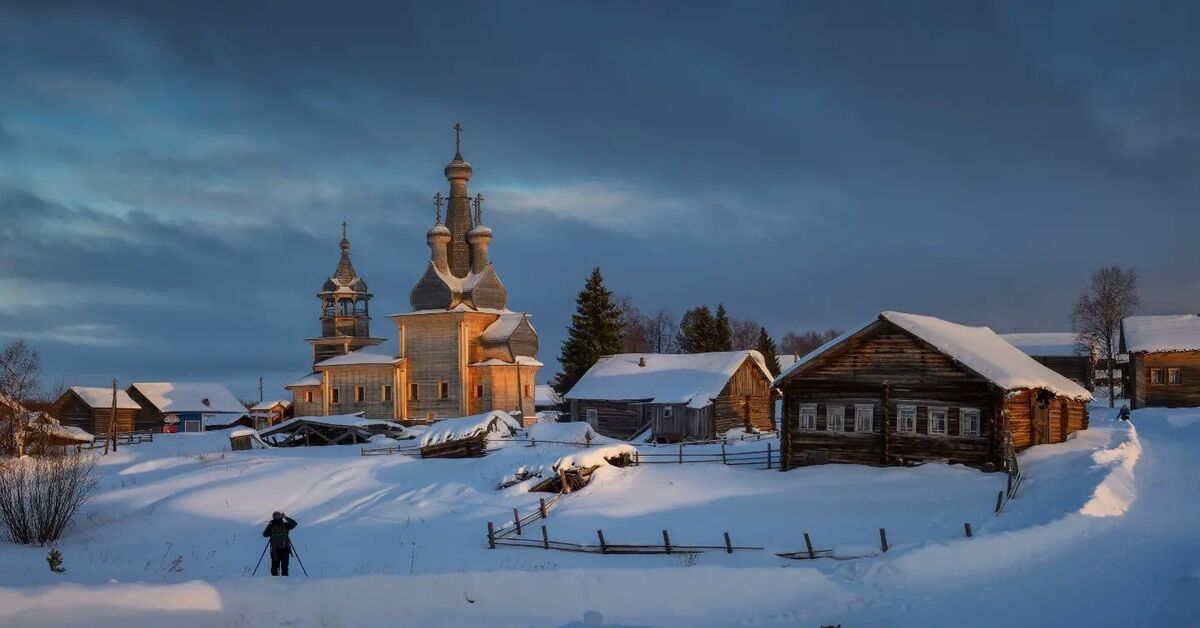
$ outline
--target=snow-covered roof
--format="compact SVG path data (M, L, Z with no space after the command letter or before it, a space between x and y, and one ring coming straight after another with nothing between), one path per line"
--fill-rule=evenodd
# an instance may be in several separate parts
M751 359L767 378L771 377L759 352L751 350L685 354L621 354L603 357L593 365L566 395L567 399L621 400L648 400L653 403L668 404L687 404L693 408L702 408L711 404L745 360Z
M113 393L111 388L101 387L71 386L70 390L86 403L90 408L112 408ZM117 389L117 409L140 409L139 405L123 390Z
M1076 357L1080 355L1077 344L1077 334L1070 332L1040 332L1038 333L1019 333L999 334L999 336L1029 356L1040 357Z
M302 422L333 427L388 427L398 431L404 431L404 426L396 422L382 419L371 419L365 418L358 414L343 414L345 415L307 416L295 417L264 429L258 433L264 437L275 432Z
M468 366L476 367L483 366L510 366L517 364L527 366L545 366L535 358L527 356L515 356L515 362L509 362L501 360L497 358L492 358L484 361L472 363Z
M356 350L347 354L332 357L318 363L316 367L347 365L378 364L393 364L403 359L388 353L383 353L373 347Z
M801 357L794 354L781 354L776 356L781 370L789 368L792 365Z
M484 432L512 433L521 428L521 424L508 413L500 411L491 411L485 413L458 418L439 420L429 427L421 439L420 446L424 447L449 441L470 438Z
M1182 315L1142 316L1127 317L1122 322L1122 334L1125 351L1129 353L1154 352L1193 351L1200 350L1200 315L1194 314Z
M320 386L323 382L323 377L321 373L313 372L294 382L287 384L285 388L312 386Z
M526 314L513 312L500 315L498 319L490 324L481 334L480 338L484 341L495 342L507 340L517 328L522 321L526 319Z
M183 412L228 413L246 413L246 408L224 385L213 383L170 382L140 382L131 386L143 395L155 408L164 413Z
M551 385L548 384L536 385L535 394L535 405L541 406L552 405L557 405L563 402L562 396L557 393Z
M1091 399L1090 393L1076 383L1040 364L986 327L968 327L933 317L890 311L884 311L877 320L890 322L932 345L940 351L1001 388L1008 390L1042 388L1061 396L1079 399ZM779 375L774 382L778 385L803 366L830 349L862 331L876 321L872 320L843 334L809 353Z
M269 410L273 408L277 405L281 405L286 408L291 406L293 402L286 400L266 400L258 403L251 407L250 410Z

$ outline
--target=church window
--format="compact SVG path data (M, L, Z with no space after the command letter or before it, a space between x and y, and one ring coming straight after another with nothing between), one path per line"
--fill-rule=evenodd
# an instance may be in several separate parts
M314 399L314 395L313 391L304 391L304 401L307 403L313 403Z
M382 385L381 390L381 400L386 402L392 400L392 387L389 385Z
M365 388L362 386L354 386L354 397L355 401L360 403L365 401Z
M340 389L335 387L330 389L331 396L330 401L333 404L340 404Z
M484 384L477 384L475 387L475 398L482 398L484 395Z
M531 392L531 388L530 384L524 384L524 397L528 398L532 396Z
M420 399L419 390L419 385L416 383L411 383L409 390L409 396L411 400L415 401Z
M445 400L449 398L449 382L438 382L438 393L439 399Z

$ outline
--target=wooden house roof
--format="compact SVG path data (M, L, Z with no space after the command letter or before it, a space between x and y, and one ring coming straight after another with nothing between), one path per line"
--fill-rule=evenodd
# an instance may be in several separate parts
M1163 352L1196 351L1200 350L1200 315L1194 314L1147 316L1126 317L1121 323L1121 348L1124 353L1156 353Z
M566 395L566 399L614 400L647 400L654 403L669 404L687 404L691 407L700 408L710 405L745 361L750 359L769 382L771 377L759 352L751 350L686 354L630 353L603 357L593 365Z

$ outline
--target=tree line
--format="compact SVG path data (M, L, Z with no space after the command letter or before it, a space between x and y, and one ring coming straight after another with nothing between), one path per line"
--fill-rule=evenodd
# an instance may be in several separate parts
M615 294L606 287L600 269L595 267L576 298L576 307L559 358L563 368L551 382L560 393L569 390L600 357L621 353L697 353L757 349L763 356L773 376L780 372L779 355L803 355L842 333L835 329L788 332L778 344L762 325L753 319L730 316L724 305L720 303L714 308L704 303L687 310L678 320L666 309L661 308L652 313L643 312L628 296Z

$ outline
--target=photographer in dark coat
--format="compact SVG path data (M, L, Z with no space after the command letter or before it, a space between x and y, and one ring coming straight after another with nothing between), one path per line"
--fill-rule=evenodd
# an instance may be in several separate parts
M271 522L267 524L262 536L269 539L271 559L271 576L289 576L288 569L291 547L289 532L297 526L297 522L281 512L277 511L273 513Z

